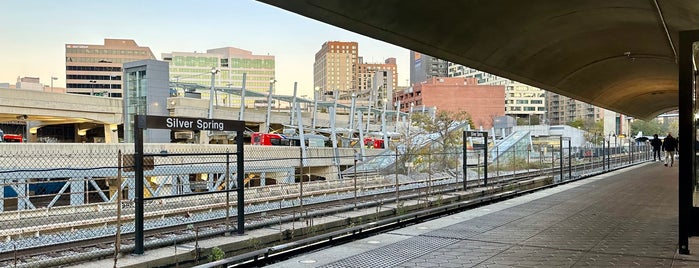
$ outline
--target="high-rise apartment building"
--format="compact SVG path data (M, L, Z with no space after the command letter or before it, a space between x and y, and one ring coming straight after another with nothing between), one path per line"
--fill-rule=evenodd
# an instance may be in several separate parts
M216 70L214 82L216 87L227 87L242 88L243 74L246 76L245 91L267 92L275 76L275 56L269 55L255 55L250 51L232 47L223 47L225 48L209 49L206 53L188 52L180 52L162 53L162 59L170 63L169 68L171 82L193 83L209 87L211 86L212 69ZM218 96L224 105L239 105L239 99L235 98L228 100L226 96ZM201 91L203 98L208 98L209 90Z
M459 64L449 63L448 73L450 77L469 77L477 79L477 83L481 85L501 85L505 86L505 114L514 117L529 120L531 121L535 117L537 122L543 123L545 119L546 109L546 91L541 89L524 84L471 68Z
M397 64L395 58L388 58L382 63L365 63L362 57L358 57L358 42L327 41L315 55L314 70L314 86L321 100L338 99L348 100L353 93L364 99L358 101L363 102L372 101L372 105L381 104L381 100L386 99L389 103L394 90L397 86ZM378 80L373 77L377 74L381 76ZM332 96L337 92L339 96ZM389 78L387 83L382 82Z
M435 77L448 77L448 61L443 60L438 58L423 54L414 51L410 51L410 85L411 85L425 81L430 78Z
M328 41L323 44L315 56L315 61L313 64L313 85L321 100L348 98L353 92L359 96L372 96L374 104L383 99L390 100L394 88L398 87L398 69L395 58L388 58L382 63L365 63L359 55L359 44L354 42ZM381 75L381 79L375 80L373 76L377 74ZM390 79L388 83L384 85L383 80L387 77ZM336 91L339 96L333 97Z
M579 119L596 121L604 119L604 110L591 104L580 101L558 94L550 92L547 92L547 103L549 111L548 116L548 120L549 124L554 125L565 124Z
M321 100L325 100L336 91L341 95L354 91L357 87L357 75L359 66L358 47L358 42L353 42L329 41L324 43L319 51L315 54L314 69L314 87Z
M123 81L122 76L123 72L122 67L124 63L146 59L155 59L155 58L149 47L144 47L138 46L134 40L124 39L104 39L104 45L76 44L66 44L65 56L66 64L66 92L69 93L118 97L122 96Z
M357 76L357 87L352 91L356 93L368 91L371 96L372 106L378 107L383 106L384 100L390 106L394 89L397 88L397 66L395 57L386 59L384 63L364 63L362 57L359 57L359 66Z

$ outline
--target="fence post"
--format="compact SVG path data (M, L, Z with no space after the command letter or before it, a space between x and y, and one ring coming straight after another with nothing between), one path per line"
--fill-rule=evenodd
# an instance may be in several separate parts
M486 132L484 132L484 145L485 143L484 150L484 186L487 186L488 176L488 133Z
M516 156L517 150L516 145L513 145L512 147L513 151L512 152L513 156L512 159L513 175L513 179L517 178L516 177L517 164L516 160Z
M632 164L633 160L633 148L632 143L633 142L629 141L629 164Z
M496 177L500 178L499 172L500 168L499 163L500 156L499 147L497 146L495 146L496 152L496 160L495 158L496 166ZM486 143L486 147L487 149L487 145Z
M354 207L356 210L357 202L357 163L359 159L361 156L360 154L355 152L354 157L354 174L353 178L354 194Z
M398 146L396 146L395 149L395 159L394 163L395 163L394 167L395 178L396 204L398 203L400 195L399 191L400 191L399 187L398 168Z
M299 198L300 210L302 214L303 212L303 182L304 176L303 171L304 167L303 154L303 147L299 147L301 151L300 152L300 172L299 193ZM310 173L309 175L309 182L310 180ZM304 142L306 141L302 141L300 142Z
M244 135L243 130L237 130L236 133L236 140L237 150L236 154L237 176L236 180L237 182L237 235L244 235L244 225L245 221L244 212Z
M611 170L612 168L612 162L610 158L612 157L612 141L610 140L611 141L607 141L607 170Z
M463 168L462 166L463 172L463 190L465 191L467 188L467 164L468 166L467 159L468 161L467 152L467 135L466 131L463 131L463 157Z
M568 180L572 179L572 159L571 155L572 147L572 139L568 139L568 157L569 163L568 167L569 175Z
M561 135L559 138L559 165L560 177L560 181L563 181L563 138Z
M143 160L144 155L143 144L143 134L146 123L146 117L142 115L136 115L136 124L137 126L134 132L135 138L135 153L134 157L135 183L135 217L134 224L135 244L133 253L136 255L142 255L144 252L144 200Z
M479 180L481 177L480 160L480 156L481 156L480 152L478 152L477 157L477 167L476 165L477 173L477 179Z
M226 184L225 188L226 192L226 229L230 231L230 191L231 187L230 182L230 153L227 149L226 152L226 180L225 184Z

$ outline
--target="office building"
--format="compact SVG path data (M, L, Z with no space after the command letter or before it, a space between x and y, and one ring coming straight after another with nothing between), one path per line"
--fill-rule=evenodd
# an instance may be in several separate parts
M487 129L493 126L495 118L505 115L505 86L501 85L478 85L476 79L472 78L454 77L433 77L400 92L396 92L394 96L394 102L400 102L400 111L409 113L411 105L416 112L425 109L433 109L450 111L454 112L465 111L470 115L476 128L482 127Z
M414 84L419 83L433 77L448 77L448 61L413 51L410 51L410 85Z
M207 87L211 86L212 68L215 74L214 82L216 87L242 88L243 82L243 73L246 77L245 87L246 91L267 92L275 77L275 56L269 55L255 55L250 51L232 47L209 49L205 53L189 52L174 52L162 54L163 60L169 62L170 80L176 83L193 83ZM216 97L220 106L239 106L239 98L232 97L224 94ZM201 98L209 99L209 90L201 90ZM178 93L182 95L183 91Z
M65 50L66 70L66 93L118 97L122 97L122 67L124 63L146 59L155 59L155 58L149 47L144 47L138 46L134 40L124 39L104 39L104 45L78 44L66 44Z

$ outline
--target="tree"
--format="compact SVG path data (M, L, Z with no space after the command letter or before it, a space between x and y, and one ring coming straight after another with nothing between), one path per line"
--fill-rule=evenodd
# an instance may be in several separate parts
M579 129L585 131L584 136L585 140L593 143L597 143L602 140L601 135L603 135L604 129L604 125L602 120L597 121L590 119L580 119L580 118L573 121L568 122L568 125Z
M411 137L406 137L410 142L416 135L427 134L433 134L437 136L429 145L414 147L409 142L406 151L407 160L414 157L418 159L416 164L426 163L430 165L431 169L437 169L452 168L456 166L459 158L452 155L461 151L462 143L462 131L453 131L450 127L463 122L468 122L473 130L473 123L469 114L463 111L457 112L451 112L443 110L436 112L434 120L430 114L416 113L412 114L412 124L418 130L411 132ZM428 155L428 159L425 158L424 155Z
M586 122L582 121L584 120L579 118L572 121L570 121L566 124L572 127L582 129L585 123Z
M659 134L659 136L663 136L663 133L666 133L668 129L664 126L655 120L647 121L635 119L631 124L631 133L636 134L634 133L642 132L644 136L649 136L655 134Z

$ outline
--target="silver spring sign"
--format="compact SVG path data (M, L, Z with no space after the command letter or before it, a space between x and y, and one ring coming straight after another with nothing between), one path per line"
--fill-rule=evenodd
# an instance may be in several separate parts
M141 120L145 119L145 122L138 122L140 127L147 128L167 129L178 130L189 130L212 131L235 131L244 129L244 121L211 119L201 118L175 117L163 116L146 116L141 118Z

